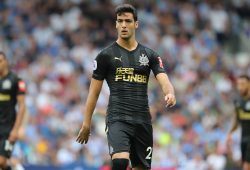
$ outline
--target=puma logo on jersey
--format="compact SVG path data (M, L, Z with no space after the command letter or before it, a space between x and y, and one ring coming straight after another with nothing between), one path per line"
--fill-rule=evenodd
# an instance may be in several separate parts
M120 58L116 57L113 59L117 60L122 61L122 55Z
M245 105L245 110L250 111L250 101L248 101Z

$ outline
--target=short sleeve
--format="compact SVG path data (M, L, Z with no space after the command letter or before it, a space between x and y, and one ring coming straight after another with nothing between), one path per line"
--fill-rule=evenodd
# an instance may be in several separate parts
M26 84L22 79L18 78L17 83L17 95L24 94L26 93Z
M107 61L108 56L102 53L102 52L100 53L99 53L94 61L93 66L93 73L92 78L99 80L104 80L105 76L106 77L108 65L108 59Z
M157 53L153 52L152 51L151 58L151 69L153 72L155 76L160 73L165 73L164 66L161 58Z

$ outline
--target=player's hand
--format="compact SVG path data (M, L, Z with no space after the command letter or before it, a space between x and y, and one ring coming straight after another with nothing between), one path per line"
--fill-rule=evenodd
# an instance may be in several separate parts
M166 107L172 107L176 104L176 100L175 95L171 94L167 94L165 97Z
M13 144L14 143L15 143L18 138L18 130L14 129L13 129L10 134L8 140L9 142Z
M232 145L232 134L230 132L227 136L226 141L226 146L229 147Z
M84 125L83 125L78 134L76 141L81 144L84 144L82 143L86 144L88 141L90 134L90 126Z

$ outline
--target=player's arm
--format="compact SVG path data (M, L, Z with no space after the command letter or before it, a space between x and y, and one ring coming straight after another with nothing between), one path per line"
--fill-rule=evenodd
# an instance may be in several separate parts
M156 78L160 85L165 95L166 106L169 107L171 107L175 105L176 103L175 95L173 86L168 77L166 73L160 73L156 75Z
M90 134L90 130L92 117L97 101L103 84L103 80L97 80L93 78L92 78L89 90L89 92L86 103L84 113L84 118L82 126L79 133L77 137L77 142L81 143L81 144L89 142L88 141L88 139Z
M229 134L231 134L238 128L238 124L239 124L237 116L237 111L234 115L233 122L231 127L229 131Z
M84 118L83 125L90 126L91 124L92 115L96 105L103 83L103 80L97 80L93 78L92 78L89 90L89 93L87 98L86 105L84 113Z
M235 112L231 127L229 131L227 136L226 141L227 146L230 146L232 142L232 135L234 131L238 128L239 122L237 114L238 115L237 110L236 109L236 112Z
M17 94L17 98L18 110L16 120L13 128L11 132L9 137L9 141L13 143L17 140L18 136L18 132L22 124L24 116L26 110L25 103L25 95L23 94L19 94L18 96Z

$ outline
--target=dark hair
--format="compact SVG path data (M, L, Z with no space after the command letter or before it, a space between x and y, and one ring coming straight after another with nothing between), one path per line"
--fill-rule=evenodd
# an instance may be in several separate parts
M1 55L6 59L7 59L6 54L2 51L0 51L0 55Z
M137 11L134 6L133 6L129 4L122 4L118 6L117 6L115 10L115 14L119 16L123 13L128 12L128 13L132 13L133 15L134 20L137 21L138 17L137 16Z
M246 79L248 81L250 81L250 77L248 75L244 74L241 75L237 77L239 78Z

